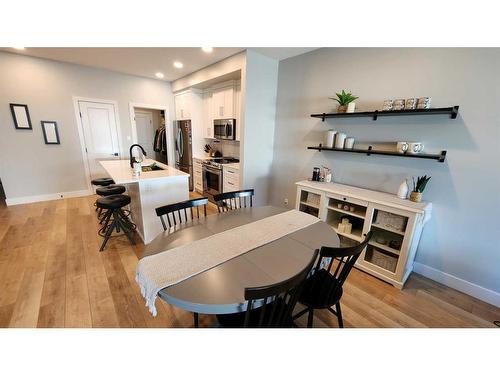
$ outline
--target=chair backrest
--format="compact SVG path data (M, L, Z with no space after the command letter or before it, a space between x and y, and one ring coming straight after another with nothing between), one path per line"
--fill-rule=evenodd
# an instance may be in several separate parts
M294 309L306 278L312 269L317 258L319 250L316 249L306 267L301 270L298 274L284 281L266 286L245 288L245 300L247 300L247 309L245 315L244 327L266 327L273 328L286 327L292 323L292 313ZM250 322L251 313L254 308L259 308L260 312L251 318L257 321ZM260 301L263 305L255 307L254 304Z
M313 278L314 282L311 286L318 294L322 296L322 300L328 301L335 296L339 295L339 292L353 267L358 258L367 245L373 233L370 231L362 242L352 247L339 247L341 248L327 247L323 246L320 251L320 255L316 266L313 273L319 272L322 268L334 276L337 281L333 283L321 278ZM334 271L332 274L332 268L335 264Z
M206 209L208 202L208 198L203 197L163 206L155 209L157 216L159 216L164 230L167 230L177 225L191 221L196 218L200 219L200 207L202 207L203 215L204 216L208 215ZM167 221L163 218L166 217Z
M217 205L219 213L241 208L252 207L253 203L252 197L254 196L254 189L246 189L248 190L243 190L224 193L218 194L214 196L214 200Z

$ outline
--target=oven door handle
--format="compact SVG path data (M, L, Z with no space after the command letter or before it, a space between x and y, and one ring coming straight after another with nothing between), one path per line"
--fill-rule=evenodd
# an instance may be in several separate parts
M218 168L217 168L210 166L206 165L203 165L202 168L203 170L213 172L219 174L221 173L221 170Z

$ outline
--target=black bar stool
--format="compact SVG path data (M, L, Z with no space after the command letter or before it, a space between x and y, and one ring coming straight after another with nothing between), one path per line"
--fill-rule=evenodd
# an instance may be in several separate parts
M103 187L104 186L108 186L115 183L113 179L111 178L105 177L107 178L99 178L91 180L91 184L95 186L99 186ZM98 218L100 214L100 209L99 211L97 207L95 202L94 205L95 206L96 206L95 212L96 210L98 213Z
M102 197L119 194L122 194L126 192L126 190L125 186L121 185L110 184L112 185L102 186L96 189L96 194ZM103 214L102 209L96 207L97 212L98 216L98 219L101 219L100 224L102 224L103 218Z
M115 183L113 179L111 178L96 178L98 179L94 179L91 181L92 185L97 186L107 186Z
M131 200L130 196L121 194L107 196L97 199L96 204L97 208L104 210L106 211L102 220L104 223L98 234L104 237L104 239L99 251L103 251L108 241L112 236L114 230L119 233L125 234L131 243L131 244L135 245L132 233L136 229L136 225L130 221L128 217L124 213L122 208L130 204Z

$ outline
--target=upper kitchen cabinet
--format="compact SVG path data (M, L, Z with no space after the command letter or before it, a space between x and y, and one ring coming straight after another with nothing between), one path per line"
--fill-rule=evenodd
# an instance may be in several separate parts
M191 98L192 92L190 90L175 94L174 98L175 102L175 111L177 120L184 120L191 119L191 108L192 102Z
M212 111L214 119L222 119L235 118L234 99L235 92L235 88L234 84L230 84L232 85L214 89L212 93L212 105L213 111Z
M203 95L203 132L205 138L213 138L213 130L212 99L212 91L206 91Z
M205 135L206 123L203 111L203 94L201 90L193 88L174 94L176 121L184 120L191 120L192 144L193 155L203 155L203 147L205 143Z
M241 112L242 107L241 98L241 83L239 80L237 84L235 87L235 93L234 97L235 101L235 110L236 128L236 141L240 141L241 130L241 121L242 117Z

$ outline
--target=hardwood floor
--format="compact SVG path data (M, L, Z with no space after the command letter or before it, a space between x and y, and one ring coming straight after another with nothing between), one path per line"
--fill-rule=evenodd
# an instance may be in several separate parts
M104 252L98 252L101 237L97 236L98 224L93 205L95 197L83 197L7 207L0 204L0 327L192 327L192 314L157 300L158 316L153 318L146 308L135 279L137 256L145 247L141 244L132 247L123 237L110 240ZM492 321L500 319L500 309L413 273L402 291L358 270L354 270L349 277L342 300L342 308L346 327L494 327ZM337 327L336 317L327 312L317 312L314 323L315 327ZM200 315L200 326L211 326L214 322L211 316ZM208 210L211 215L218 211L212 204ZM299 320L299 325L305 325L305 316Z

